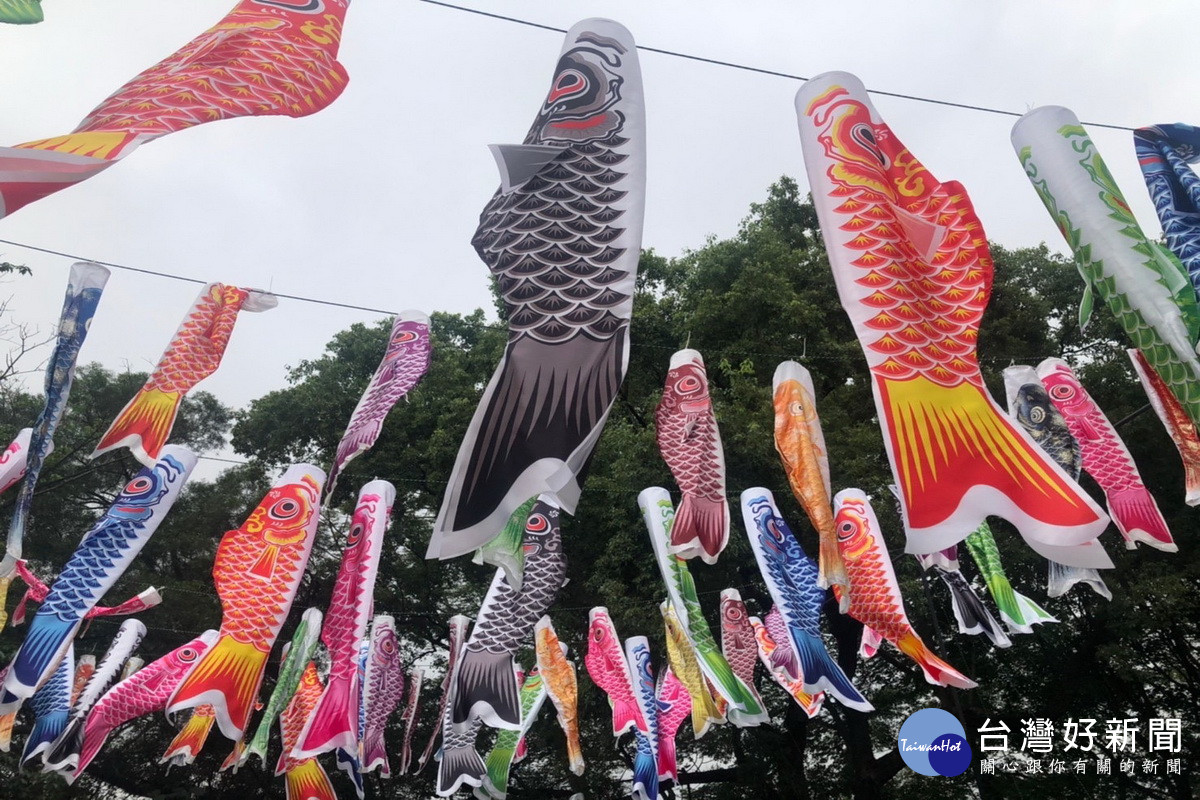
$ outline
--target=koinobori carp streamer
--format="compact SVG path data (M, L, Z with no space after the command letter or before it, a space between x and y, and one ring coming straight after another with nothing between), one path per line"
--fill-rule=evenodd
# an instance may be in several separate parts
M427 557L449 558L471 552L492 538L519 505L544 493L569 515L577 508L581 479L625 374L629 357L628 336L641 243L645 188L645 136L642 88L636 48L629 31L611 20L588 19L568 30L549 92L523 144L492 146L503 182L483 212L473 245L496 279L509 327L509 340L501 362L486 389L463 440L429 544Z
M841 302L857 334L867 360L886 451L900 494L910 553L936 552L960 541L991 514L1011 521L1025 537L1063 546L1096 539L1108 521L1094 501L1006 417L986 390L975 351L979 326L991 292L993 264L982 228L963 186L953 181L939 182L898 139L876 112L862 83L853 75L832 71L806 82L795 97L800 136L813 199Z

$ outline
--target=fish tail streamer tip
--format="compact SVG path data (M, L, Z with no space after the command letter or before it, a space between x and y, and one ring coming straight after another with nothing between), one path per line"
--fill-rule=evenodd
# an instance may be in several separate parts
M977 688L977 683L964 675L932 652L916 634L909 631L897 640L897 647L921 666L927 681L935 685L948 686L964 689Z
M619 736L625 731L637 728L637 722L641 717L640 711L634 702L630 700L613 700L613 736Z
M363 763L361 771L365 774L379 768L383 777L391 778L391 770L387 755L383 734L381 730L378 734L363 742Z
M294 759L306 759L339 748L354 751L357 747L356 740L357 716L352 709L350 680L331 680L320 696L302 731L301 735L291 754Z
M1013 592L1014 600L1024 621L1029 628L1028 632L1032 632L1031 625L1045 623L1058 623L1057 619L1031 599L1014 590Z
M639 751L635 758L633 774L634 796L653 799L658 797L659 775L659 764L651 753ZM639 784L642 790L640 796L637 790Z
M521 719L519 691L514 674L513 656L509 653L466 650L459 665L454 702L452 721L455 726L466 727L474 714L478 714L487 725L503 729L519 730Z
M1108 493L1108 502L1113 520L1124 537L1134 542L1140 542L1167 552L1177 552L1178 548L1152 495L1144 486L1140 486Z
M443 749L442 759L439 765L437 792L438 796L450 796L464 783L473 787L481 786L486 772L485 764L473 746Z
M224 736L235 741L241 738L251 715L269 654L250 644L243 644L226 635L222 635L215 645L205 653L175 690L166 709L168 715L180 710L210 703L214 707L216 722Z
M337 800L337 795L326 772L315 758L303 761L287 771L285 778L285 788L287 800Z
M31 762L35 760L45 761L44 752L53 751L53 745L62 735L68 724L66 713L55 713L36 720L28 736L21 758L21 767L28 767L35 766Z
M882 636L876 631L864 625L859 650L859 655L865 659L870 659L876 655L882 642Z
M71 639L80 624L76 621L64 621L51 614L35 615L29 630L4 679L3 687L6 692L20 699L31 697L57 665L65 653Z
M685 494L679 506L670 533L669 552L687 558L697 554L705 563L714 564L727 543L730 525L730 511L726 498L716 500Z
M83 743L84 720L73 716L59 732L52 745L46 752L43 758L45 769L58 771L72 769L79 763L79 758ZM31 733L30 742L35 737Z
M154 464L169 436L182 396L143 386L120 413L103 436L92 455L92 459L115 448L128 447L138 460L150 467Z
M674 780L677 772L677 766L676 743L674 737L667 736L659 739L658 744L658 758L657 767L659 780L669 779Z
M1189 506L1195 506L1200 505L1200 463L1196 463L1190 460L1184 461L1185 481L1185 503Z
M928 552L955 544L992 514L1013 522L1024 537L1054 545L1078 545L1097 538L1109 521L1098 505L1006 417L981 387L966 381L950 388L919 376L901 381L878 378L877 388L890 447L892 464L902 495L911 552ZM915 538L921 549L913 550Z
M160 764L179 758L181 764L191 763L202 749L212 724L212 717L205 717L193 714L169 745L160 760ZM259 754L263 757L265 765L265 755Z
M793 629L793 636L801 664L805 692L814 695L823 689L834 696L844 705L862 711L871 711L875 709L857 689L826 650L821 640L809 634Z
M92 724L94 720L89 716L88 723L84 726L83 739L80 751L78 764L75 771L75 775L82 773L102 748L112 728L99 724Z

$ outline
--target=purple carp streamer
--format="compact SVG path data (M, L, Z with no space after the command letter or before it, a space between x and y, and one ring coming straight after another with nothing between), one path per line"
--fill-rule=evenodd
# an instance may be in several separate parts
M7 537L6 553L0 564L0 585L6 590L17 560L21 558L23 542L35 488L45 459L53 447L53 436L65 412L73 381L78 354L83 344L110 273L105 267L93 263L79 262L72 266L59 322L56 343L47 366L45 381L45 404L33 427L24 476L21 483ZM0 608L4 605L4 597L0 595Z
M334 463L329 473L326 489L327 497L332 497L336 481L347 464L359 455L372 447L380 435L386 416L397 402L416 386L428 369L432 352L429 317L422 312L410 310L400 313L394 320L389 340L382 359L355 408L337 449Z
M385 614L374 617L371 628L370 647L364 682L363 703L365 711L365 721L362 745L362 773L370 772L380 767L383 777L391 777L392 773L386 751L384 735L388 719L401 701L405 688L405 673L397 637L394 618Z
M523 144L492 146L502 177L501 187L484 210L472 244L495 278L507 310L509 341L503 358L486 389L462 443L426 555L444 559L468 553L493 538L520 503L545 493L568 513L574 513L584 473L628 366L628 333L641 243L645 180L645 135L641 77L633 38L625 28L610 20L589 19L576 24L567 34L549 92Z

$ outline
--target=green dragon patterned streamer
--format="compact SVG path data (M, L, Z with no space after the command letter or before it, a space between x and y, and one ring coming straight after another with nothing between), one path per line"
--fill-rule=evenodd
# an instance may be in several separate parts
M474 790L474 796L483 800L505 800L510 769L519 743L536 719L547 696L546 685L535 666L525 678L520 690L521 710L521 730L502 730L498 732L492 748L486 759L486 777L483 785Z
M509 583L516 591L520 590L524 566L524 552L522 548L522 540L527 520L536 500L534 496L515 510L500 533L476 551L473 559L474 563L492 565L502 570Z
M739 727L755 726L768 721L769 716L755 695L735 674L722 654L700 606L694 582L686 561L670 554L667 549L675 514L668 492L658 486L643 490L639 495L638 500L670 599L686 635L695 650L701 668L717 693L729 703L727 714L729 720Z
M1006 625L1015 633L1032 633L1033 624L1059 621L1030 599L1015 591L1004 570L994 535L986 522L964 539L969 551L984 579Z
M1144 235L1100 155L1076 117L1066 108L1048 106L1029 112L1013 127L1012 142L1030 181L1074 253L1076 265L1087 286L1080 311L1081 326L1089 320L1094 296L1105 302L1129 337L1167 384L1194 422L1200 424L1200 363L1195 348L1200 329L1200 309L1184 268L1174 255Z
M309 608L303 614L281 663L279 674L257 730L239 758L238 766L245 763L252 754L260 757L265 768L267 764L266 754L271 727L299 686L301 675L316 649L322 624L322 612L316 608Z

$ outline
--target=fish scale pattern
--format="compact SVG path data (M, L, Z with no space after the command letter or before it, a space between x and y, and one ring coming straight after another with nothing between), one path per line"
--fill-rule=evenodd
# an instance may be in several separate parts
M405 688L405 675L394 623L389 619L385 621L377 618L372 629L372 639L367 669L363 699L366 714L362 744L363 752L363 772L371 771L376 765L382 765L385 776L390 774L384 743L384 734L388 719L401 701Z
M501 584L491 603L481 610L465 650L510 654L527 641L536 623L550 606L562 585L566 575L566 562L562 547L558 510L540 500L533 508L526 526L525 545L527 549L522 589L517 593L502 576Z
M325 27L314 35L312 27L295 19L262 11L262 7L246 3L170 57L138 75L93 110L77 128L77 132L117 130L158 136L208 122L245 116L274 114L299 117L320 111L339 96L349 78L336 56L346 3L334 1L326 5L339 11L320 20Z
M736 590L726 590L721 593L720 607L722 640L721 649L726 660L737 677L741 679L746 686L753 687L755 666L757 659L757 646L747 610Z
M208 286L175 334L147 383L149 387L165 392L184 394L218 368L233 331L239 312L249 296L249 291L233 286L216 283Z
M604 140L573 145L513 193L498 192L484 209L472 244L495 277L509 316L510 343L527 337L548 343L563 342L582 333L597 341L607 341L628 327L628 319L612 310L629 301L629 294L613 286L628 279L627 271L614 266L626 249L612 245L625 231L615 224L626 211L616 206L628 193L613 187L627 177L620 169L629 153L620 151L630 140L615 134Z

